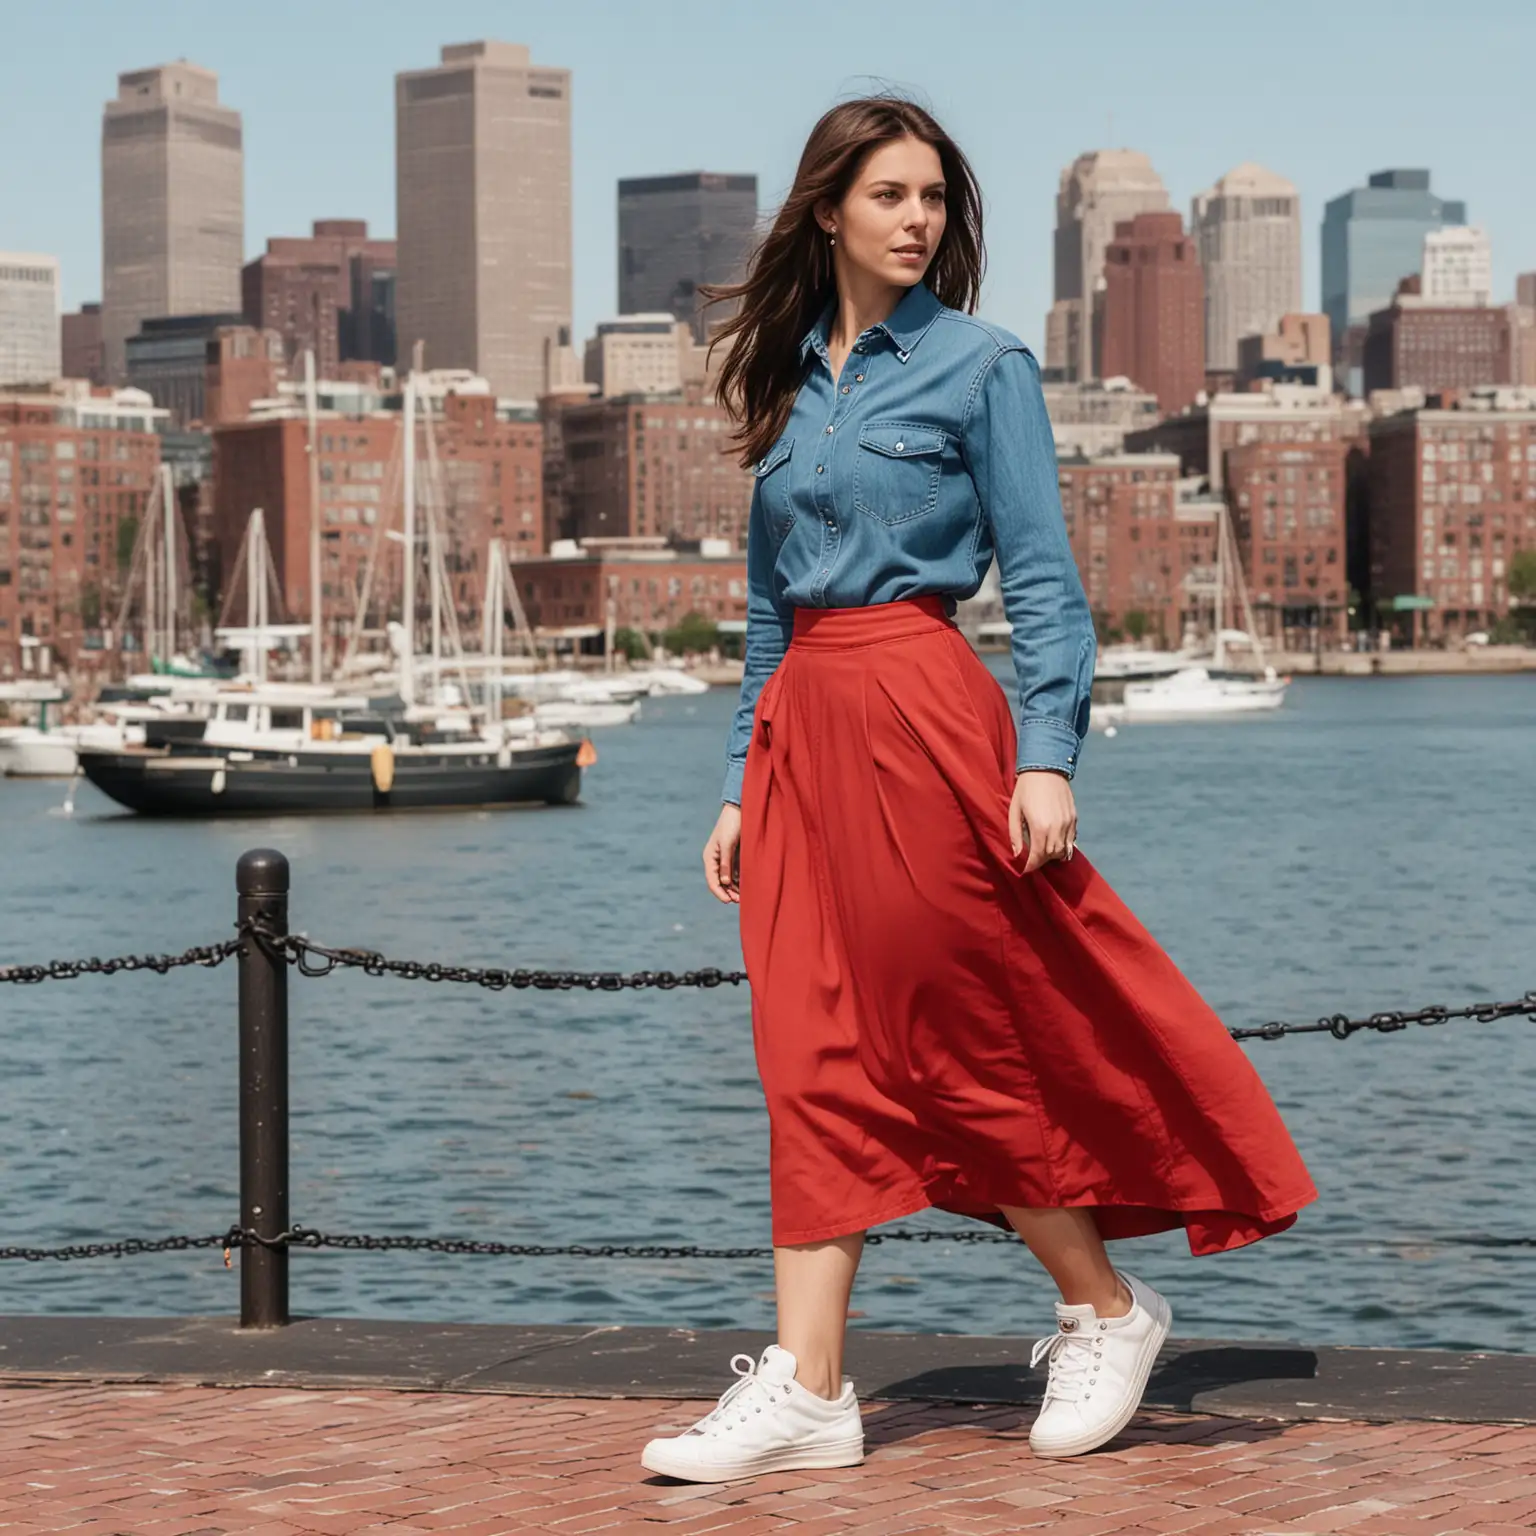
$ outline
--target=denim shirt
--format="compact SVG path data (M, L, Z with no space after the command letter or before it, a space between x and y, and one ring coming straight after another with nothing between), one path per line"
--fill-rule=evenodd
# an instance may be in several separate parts
M1051 768L1072 777L1087 728L1096 649L1091 615L1067 536L1059 495L1056 454L1035 357L1014 334L940 302L921 279L905 293L889 317L860 333L836 379L827 347L835 299L801 341L802 364L813 354L782 436L755 466L745 555L748 595L744 672L730 735L722 800L738 804L758 694L786 654L796 607L861 607L933 592L946 597L946 611L977 592L996 553L1018 691L1017 768Z

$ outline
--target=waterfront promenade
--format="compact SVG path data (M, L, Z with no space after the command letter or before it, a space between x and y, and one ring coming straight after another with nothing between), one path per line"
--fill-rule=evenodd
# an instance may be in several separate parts
M0 1319L0 1532L15 1536L69 1531L156 1536L348 1536L352 1533L689 1532L943 1536L1033 1531L1079 1536L1198 1531L1207 1536L1348 1532L1356 1536L1511 1536L1536 1530L1536 1358L1513 1355L1338 1349L1232 1341L1174 1340L1164 1350L1141 1412L1123 1435L1092 1455L1053 1462L1032 1456L1026 1443L1039 1383L1022 1367L1028 1340L909 1334L853 1334L848 1367L864 1387L867 1455L861 1467L692 1486L646 1473L636 1458L645 1438L684 1426L707 1410L730 1351L760 1349L769 1336L658 1329L532 1329L305 1319L284 1330L240 1333L229 1319L33 1318Z
M1145 1412L1111 1445L1087 1457L1045 1462L1027 1450L1030 1408L883 1402L866 1408L866 1461L856 1469L780 1474L729 1485L690 1485L652 1476L635 1459L645 1437L691 1421L711 1405L699 1400L552 1398L372 1391L73 1386L0 1390L0 1531L28 1535L69 1531L181 1536L450 1532L463 1536L539 1531L635 1536L655 1531L938 1536L1034 1531L1079 1536L1198 1532L1205 1536L1260 1536L1266 1532L1526 1536L1536 1527L1536 1428L1435 1423L1293 1422Z

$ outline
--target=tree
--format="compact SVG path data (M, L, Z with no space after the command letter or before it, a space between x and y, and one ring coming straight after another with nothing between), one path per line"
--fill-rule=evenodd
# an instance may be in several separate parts
M630 627L616 627L614 635L614 649L616 653L622 653L631 662L647 660L649 651L644 638L640 632Z
M1523 605L1536 601L1536 549L1519 549L1509 562L1507 582L1510 595Z
M1132 609L1125 613L1123 621L1125 630L1133 641L1139 642L1147 633L1149 628L1149 616L1141 609Z
M130 514L122 516L118 521L116 535L116 562L119 575L125 576L130 570L139 528L139 518Z
M668 651L678 653L707 651L716 645L718 634L716 622L690 609L674 627L664 632L662 642Z

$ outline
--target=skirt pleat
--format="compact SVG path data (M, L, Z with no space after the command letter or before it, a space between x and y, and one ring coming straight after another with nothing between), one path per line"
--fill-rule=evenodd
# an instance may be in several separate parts
M1104 1239L1185 1227L1191 1253L1221 1252L1285 1229L1317 1192L1273 1103L1241 1046L1078 847L1072 861L1050 863L1027 877L1008 843L1008 813L1015 774L1016 729L1007 695L932 594L860 608L796 609L792 644L758 696L743 782L739 909L756 1057L769 1113L773 1241L783 1246L841 1236L931 1206L1007 1226L1000 1206L1089 1206Z

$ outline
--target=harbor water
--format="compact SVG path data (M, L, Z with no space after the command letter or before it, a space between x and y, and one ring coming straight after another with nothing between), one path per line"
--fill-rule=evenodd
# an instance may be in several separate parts
M1300 680L1273 719L1132 727L1088 741L1077 783L1081 846L1231 1026L1518 997L1536 984L1536 677ZM530 1243L767 1244L767 1122L753 1065L747 987L607 992L489 991L351 974L291 982L292 1219L327 1232L411 1233ZM132 817L84 786L66 818L63 783L0 781L0 963L179 949L230 935L235 859L249 846L277 846L293 864L292 926L321 942L470 965L617 971L740 967L736 911L708 895L700 853L716 813L734 688L647 701L638 725L593 733L600 754L578 807L373 818L153 822ZM1322 1191L1289 1232L1235 1253L1193 1260L1180 1232L1115 1244L1113 1256L1171 1297L1177 1334L1366 1345L1536 1351L1536 1024L1520 1019L1246 1044ZM0 986L0 1245L38 1245L223 1230L238 1217L234 969ZM471 1257L319 1250L292 1258L294 1313L452 1320L772 1327L772 1261ZM937 1242L871 1247L852 1301L855 1327L1027 1335L1049 1330L1053 1288L1020 1246ZM238 1311L238 1272L205 1250L112 1260L0 1264L0 1311L16 1313L224 1314ZM896 1224L906 1229L975 1230L931 1211ZM988 662L1011 690L1006 658Z

